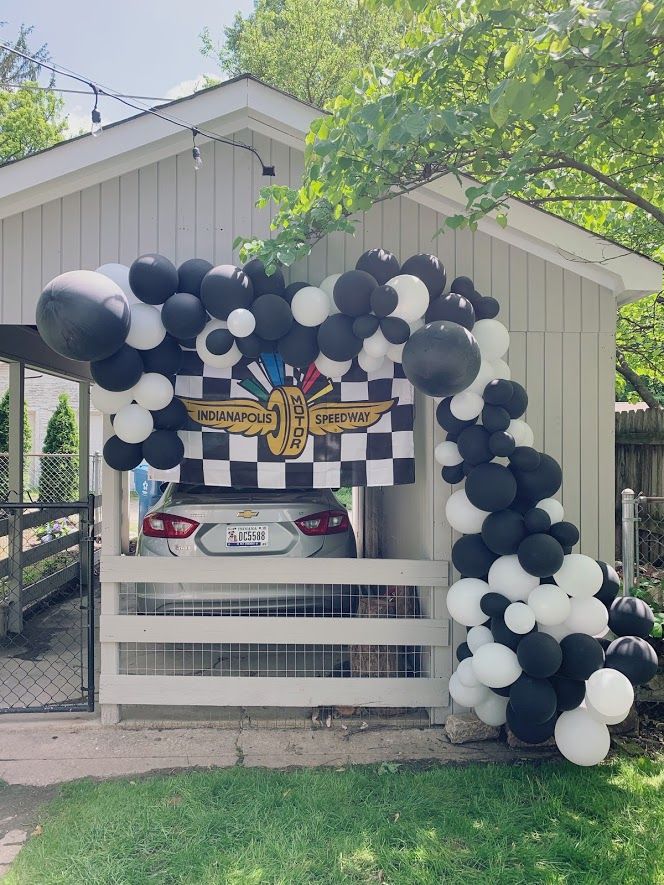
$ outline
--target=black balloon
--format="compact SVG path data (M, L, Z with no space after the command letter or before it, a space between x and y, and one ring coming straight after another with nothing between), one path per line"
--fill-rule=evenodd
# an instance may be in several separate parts
M558 672L563 659L563 653L560 644L551 636L545 633L539 632L529 634L523 638L517 650L517 657L520 665L526 674L535 678L547 678Z
M517 553L519 562L523 569L530 574L540 578L552 575L558 571L563 564L564 556L563 549L559 543L549 535L544 533L536 533L528 536L520 544Z
M592 637L582 633L574 633L563 638L560 643L562 654L562 661L559 674L577 680L587 680L592 673L604 666L604 652L599 642Z
M470 301L462 296L452 292L447 294L438 296L432 300L425 314L425 319L427 323L438 320L446 320L457 323L471 331L475 323L475 311Z
M526 530L529 534L546 533L551 529L551 520L549 514L542 508L535 507L527 511L524 515L524 522ZM553 574L552 570L549 574Z
M436 256L424 253L419 253L408 258L404 263L401 269L401 274L410 274L416 276L424 282L428 289L430 298L434 298L442 293L445 287L446 281L446 272L443 264Z
M201 284L203 279L213 266L210 262L204 259L194 258L185 261L178 267L178 281L176 291L189 293L200 297L200 292Z
M491 453L497 457L507 457L515 450L515 442L513 436L506 431L497 431L492 433L489 439L489 448Z
M477 425L462 428L457 441L459 451L463 458L472 466L491 461L493 457L490 446L490 440L491 434L482 427Z
M215 329L206 336L205 344L210 353L216 355L222 355L230 351L235 341L234 337L230 331L226 329Z
M353 318L340 313L328 317L318 329L318 345L321 352L330 359L337 361L344 361L354 358L362 348L362 340L353 333Z
M495 642L499 643L508 647L512 650L516 652L520 644L524 638L523 634L518 634L510 630L506 625L503 617L492 617L490 628Z
M476 377L480 367L481 357L477 342L470 332L457 324L438 320L415 331L405 344L402 359L403 369L409 381L420 391L431 396L450 396L465 390Z
M378 283L371 274L361 270L352 270L341 274L334 286L333 295L335 304L341 313L349 317L356 317L371 313L371 295Z
M255 297L252 281L242 269L236 266L227 264L214 267L210 270L201 283L200 292L201 300L207 311L214 317L218 319L227 320L228 316L234 309L242 308L249 309Z
M479 534L469 534L460 538L453 544L451 557L455 569L461 574L466 577L484 578L497 557L484 543Z
M129 270L129 283L132 290L139 300L152 305L162 304L176 291L178 284L178 271L169 259L156 253L150 253L141 256L132 263Z
M151 411L154 423L154 429L167 430L179 430L183 428L187 421L187 410L182 401L178 397L174 397L167 406L160 410Z
M184 339L196 337L204 328L208 318L207 313L199 297L193 294L185 292L178 292L167 299L163 306L161 313L162 322L167 331L176 338Z
M509 693L511 688L509 685L504 687L498 688L494 687L490 688L490 691L499 696L504 697L509 697Z
M104 359L118 350L125 342L130 326L130 309L125 295L115 283L104 275L88 271L73 271L62 274L50 281L41 293L36 310L36 323L40 336L50 348L69 359L86 361Z
M290 305L295 294L303 288L309 287L309 284L305 282L299 281L291 283L284 289L283 293L276 293L281 295Z
M136 444L132 444L125 442L114 435L109 438L104 445L103 450L103 456L105 461L112 469L120 471L127 471L132 470L138 466L143 459L142 446L140 443Z
M380 328L383 335L389 343L398 345L406 342L410 335L410 325L404 320L397 317L387 317L380 320Z
M548 679L537 679L523 673L511 687L509 698L509 702L514 712L520 719L529 720L535 724L540 724L554 716L557 708L557 697L554 689Z
M484 319L494 318L499 314L500 306L496 299L490 296L481 296L475 303L475 311L477 320Z
M373 312L376 316L380 318L389 316L396 308L398 304L398 296L396 291L392 286L383 284L374 288L370 295L370 305Z
M276 341L286 335L290 330L294 322L292 312L288 303L277 294L268 293L258 296L254 301L251 309L256 321L255 334L269 341Z
M244 357L248 359L255 359L263 353L269 352L273 352L275 343L266 341L255 334L250 335L236 340L236 345Z
M143 363L139 351L124 343L114 354L102 360L92 362L90 366L91 375L95 382L107 390L118 391L128 390L136 384L143 373Z
M274 294L281 295L285 290L286 286L283 272L278 267L273 274L269 275L266 273L264 263L259 258L254 258L249 261L243 266L243 270L252 281L254 295L257 297L264 294Z
M558 463L550 456L544 453L540 453L540 464L533 470L523 470L518 468L514 462L514 455L510 458L517 485L518 496L536 503L545 498L552 497L560 489L562 482L562 472Z
M358 338L363 340L371 336L377 331L380 326L380 321L378 317L372 314L368 314L356 318L353 322L352 327L353 334Z
M451 433L459 433L466 428L476 424L477 418L469 420L462 420L453 415L450 408L451 396L441 400L436 410L436 420L441 428Z
M158 346L149 350L140 351L140 355L142 359L145 372L153 372L169 376L176 375L182 367L184 357L182 349L178 342L168 334Z
M650 606L640 598L625 596L614 599L609 610L609 620L608 624L611 631L618 636L636 636L644 639L650 635L654 622L654 615Z
M658 659L655 650L646 640L639 637L621 637L611 642L606 652L605 666L618 670L624 674L633 685L641 685L650 681L655 675L658 668Z
M464 296L474 304L479 302L480 294L476 292L473 281L469 277L463 276L459 276L454 279L449 287L451 291Z
M508 430L510 422L510 416L504 407L490 404L486 404L482 410L481 417L482 425L491 433Z
M472 653L466 641L458 645L456 651L456 655L457 661L461 662L464 659L472 657Z
M511 603L509 599L501 594L491 591L482 596L480 602L480 607L483 613L490 618L498 618L502 619L505 611Z
M168 430L154 430L142 445L143 456L148 463L156 469L165 470L175 467L181 462L184 455L184 444L176 432Z
M554 735L556 721L557 717L555 713L551 718L541 723L537 723L527 716L518 716L509 703L506 712L507 724L514 735L520 740L526 743L535 745L545 742Z
M557 709L562 712L576 709L584 699L586 686L584 681L576 680L561 676L555 675L549 678L557 697Z
M511 555L516 553L520 544L526 535L526 531L523 517L518 513L510 509L490 513L484 520L481 531L482 537L488 548L498 555Z
M602 571L603 577L603 582L601 588L595 595L607 608L610 608L611 604L618 594L620 590L620 580L617 573L613 567L602 561L597 561ZM571 543L575 543L578 539L578 531L577 538Z
M516 482L510 470L505 467L495 463L484 463L476 466L469 474L466 483L465 489L469 502L481 510L492 512L507 509L514 499L516 492Z
M286 363L299 368L304 368L313 362L319 354L317 335L317 328L303 326L294 321L291 329L278 343L278 350Z
M509 457L510 463L516 468L522 471L530 471L535 470L539 467L541 460L540 453L533 448L526 446L517 446Z
M457 484L463 480L465 476L463 469L461 465L454 465L452 466L444 466L441 470L442 480L452 485Z
M528 403L528 395L522 385L515 381L511 381L513 392L509 401L504 406L512 419L520 418L525 413Z
M503 406L512 399L513 391L513 387L510 381L503 379L495 379L487 384L483 393L483 398L486 403L498 406Z
M376 281L381 286L393 277L399 274L399 264L398 260L394 254L381 248L376 248L364 252L357 261L355 269L370 274Z

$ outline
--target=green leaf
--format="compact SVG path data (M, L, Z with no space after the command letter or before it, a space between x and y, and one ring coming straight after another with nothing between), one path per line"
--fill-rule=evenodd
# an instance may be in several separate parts
M511 72L521 57L521 47L513 44L508 50L504 58L503 67L505 72L507 73Z

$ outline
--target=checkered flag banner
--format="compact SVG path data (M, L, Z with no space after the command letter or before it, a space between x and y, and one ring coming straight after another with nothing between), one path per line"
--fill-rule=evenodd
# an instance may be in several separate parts
M336 488L344 486L387 486L414 482L415 467L413 434L414 392L400 365L386 359L381 369L367 374L354 360L350 370L338 382L324 377L313 364L302 370L286 365L278 354L264 353L258 360L221 369L204 365L196 351L188 350L174 390L187 408L188 422L180 434L186 449L181 465L169 471L150 470L153 479L238 488Z

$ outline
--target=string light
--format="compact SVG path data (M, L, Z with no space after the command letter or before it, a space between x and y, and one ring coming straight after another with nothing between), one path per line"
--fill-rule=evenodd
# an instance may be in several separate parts
M192 129L192 136L193 144L192 153L194 169L195 171L199 171L203 164L200 148L196 145L196 136L199 132L195 129Z
M98 108L98 103L99 95L98 90L95 85L91 83L90 85L93 90L95 97L95 103L91 113L91 129L90 129L92 136L97 137L102 133L103 129L101 123L101 114Z

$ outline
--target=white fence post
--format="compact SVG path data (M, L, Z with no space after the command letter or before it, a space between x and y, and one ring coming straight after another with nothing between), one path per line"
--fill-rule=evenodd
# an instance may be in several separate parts
M636 497L633 489L624 489L622 493L622 566L623 574L622 595L630 595L636 581L636 555L635 550L637 518L636 513Z
M102 467L102 556L117 556L121 554L122 516L122 497L123 475L112 469L103 462ZM100 646L100 704L102 724L107 725L117 724L120 720L120 705L116 703L105 703L103 693L103 680L105 676L115 676L119 674L119 643L103 641L103 634ZM120 614L120 582L101 582L101 613L100 630L103 630L104 616ZM104 416L104 439L108 438L112 433L111 418Z

